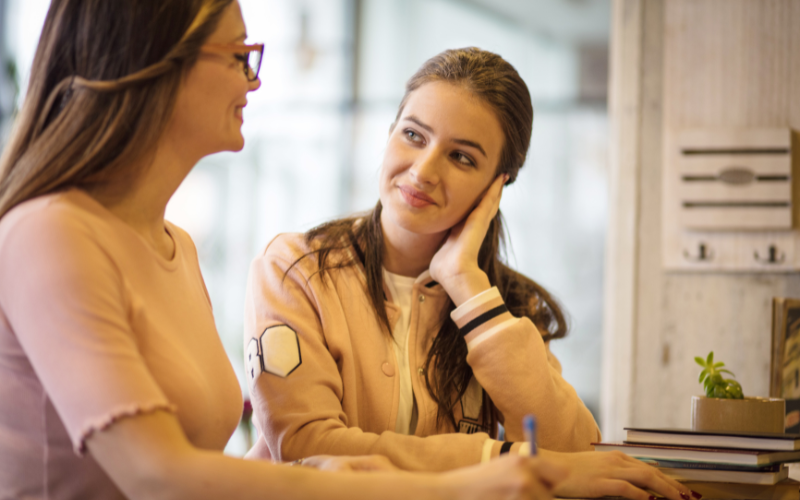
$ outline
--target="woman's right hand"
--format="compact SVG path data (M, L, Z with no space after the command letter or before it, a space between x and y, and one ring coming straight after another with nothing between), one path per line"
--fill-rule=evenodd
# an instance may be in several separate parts
M473 500L548 500L553 498L556 488L570 473L567 469L547 459L521 456L505 456L487 463L457 470L442 475L440 479L444 482L445 498Z
M379 455L357 456L340 456L319 455L306 458L302 460L301 465L316 468L320 470L335 472L347 471L370 472L390 472L398 470L387 457Z

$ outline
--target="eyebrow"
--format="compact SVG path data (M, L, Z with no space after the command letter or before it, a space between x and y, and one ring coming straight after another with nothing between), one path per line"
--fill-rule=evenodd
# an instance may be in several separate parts
M452 139L452 142L468 146L479 150L488 160L488 156L485 151L483 147L477 142L465 139ZM404 119L415 123L425 130L431 133L434 133L433 129L428 125L423 122L413 115L408 115Z

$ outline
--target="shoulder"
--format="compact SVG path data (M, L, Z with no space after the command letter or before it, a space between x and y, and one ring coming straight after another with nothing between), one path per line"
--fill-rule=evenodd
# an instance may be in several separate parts
M312 245L306 242L305 234L301 233L281 233L274 237L267 245L259 258L278 259L283 259L293 261L315 250Z
M71 244L95 239L102 221L92 212L91 207L87 207L81 197L68 192L41 196L18 205L6 214L0 221L0 250L20 246L50 247L51 251L60 253L69 248Z
M271 276L279 276L281 280L292 270L303 273L307 278L316 271L309 266L316 261L311 254L313 250L306 242L303 233L281 233L273 238L259 255L254 258L250 267L250 274L251 278Z
M259 274L266 273L270 274L276 273L282 277L297 273L303 276L306 282L314 278L322 278L322 274L332 271L338 272L343 267L348 267L357 260L351 243L346 237L342 237L340 242L333 242L319 238L309 240L305 233L283 233L278 235L269 243L261 254L253 260L251 267L251 273ZM323 256L325 260L325 272L321 273L320 260Z
M317 253L324 249L328 251L327 259L337 263L351 261L353 256L352 243L344 237L339 241L332 243L328 240L323 243L321 238L316 238L309 241L305 233L283 233L278 235L268 244L263 252L257 259L287 262L291 264L303 262L303 267L313 270L318 269L318 257Z
M19 205L0 220L0 276L10 277L10 280L0 280L0 290L0 294L8 300L8 293L26 293L44 300L48 298L83 297L105 293L110 296L120 293L122 280L120 270L106 245L108 232L101 215L94 214L90 208L62 193L37 198Z

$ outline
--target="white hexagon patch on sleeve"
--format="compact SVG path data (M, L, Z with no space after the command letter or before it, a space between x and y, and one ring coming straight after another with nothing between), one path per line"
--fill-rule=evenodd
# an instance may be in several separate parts
M262 362L262 358L259 349L259 343L257 339L254 338L250 340L247 346L245 354L245 362L246 376L251 387L260 374L264 371Z
M278 325L266 329L262 334L260 338L260 344L263 362L264 371L285 378L301 365L302 362L300 350L299 340L295 331L285 325Z

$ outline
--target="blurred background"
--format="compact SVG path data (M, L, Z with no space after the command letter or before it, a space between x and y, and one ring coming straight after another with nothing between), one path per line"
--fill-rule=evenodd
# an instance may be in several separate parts
M243 128L247 147L239 154L219 154L201 161L186 180L169 205L167 218L185 228L194 238L214 308L218 329L243 386L242 318L245 284L249 263L277 233L304 231L326 220L371 208L378 199L377 180L385 143L407 80L426 59L447 48L475 46L500 54L515 66L531 90L535 113L532 145L528 160L516 183L505 190L501 208L508 224L509 263L547 288L559 299L570 316L571 333L550 346L563 365L564 375L599 421L603 270L608 198L607 150L608 134L607 95L610 0L239 0L248 26L249 41L266 43L261 90L250 95ZM41 27L49 5L49 0L0 0L0 142L6 138L16 108L20 105ZM239 456L247 450L245 434L237 431L226 452Z

